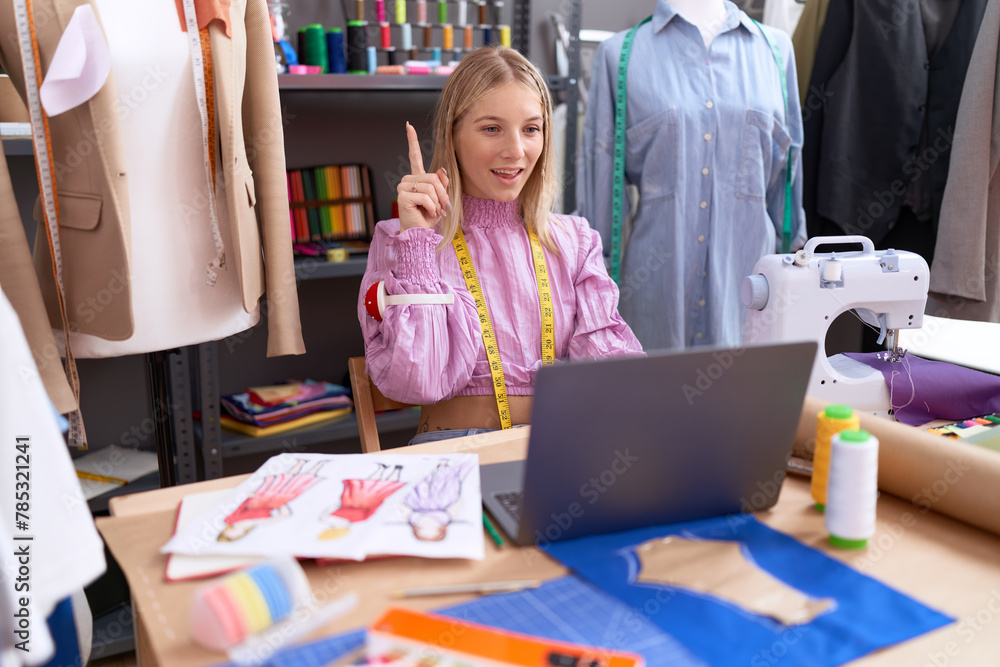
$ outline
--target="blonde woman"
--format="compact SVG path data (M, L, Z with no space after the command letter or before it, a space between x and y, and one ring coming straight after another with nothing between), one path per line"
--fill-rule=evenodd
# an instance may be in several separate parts
M642 354L641 346L617 312L618 291L604 267L600 237L582 218L551 213L556 186L551 131L551 102L544 78L526 58L506 47L485 47L466 56L447 81L438 104L431 172L425 172L415 129L406 124L412 174L404 177L398 187L399 218L377 224L362 287L359 315L365 340L368 371L379 390L392 399L423 406L416 443L529 423L534 375L543 364L558 360Z

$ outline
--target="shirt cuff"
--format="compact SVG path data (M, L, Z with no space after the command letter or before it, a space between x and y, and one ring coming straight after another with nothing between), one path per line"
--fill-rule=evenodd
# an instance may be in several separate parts
M396 258L396 266L395 273L398 280L414 284L424 284L439 281L439 271L435 256L436 248L444 238L434 230L421 227L412 227L388 238L388 245L394 247Z

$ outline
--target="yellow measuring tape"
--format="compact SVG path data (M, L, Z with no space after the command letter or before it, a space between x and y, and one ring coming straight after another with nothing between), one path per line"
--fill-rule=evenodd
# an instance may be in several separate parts
M505 429L512 428L508 396L496 337L482 289L463 233L459 226L453 239L453 243L467 288L475 301L480 322L483 340L490 368L501 427ZM547 270L543 250L536 233L529 231L535 275L539 293L541 324L541 352L543 365L550 365L554 363L554 311Z

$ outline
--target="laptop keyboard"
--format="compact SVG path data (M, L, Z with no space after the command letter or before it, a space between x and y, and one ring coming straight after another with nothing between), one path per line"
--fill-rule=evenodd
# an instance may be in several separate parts
M523 491L498 492L493 494L494 498L498 501L505 510L519 522L521 518L521 508L523 496Z

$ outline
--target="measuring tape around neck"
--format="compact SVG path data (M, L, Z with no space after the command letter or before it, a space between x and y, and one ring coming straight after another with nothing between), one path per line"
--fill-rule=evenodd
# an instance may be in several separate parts
M33 142L36 170L43 207L44 223L53 269L59 308L65 339L66 354L65 369L78 408L69 415L68 443L80 449L87 449L87 440L79 405L79 376L71 348L62 269L62 256L57 213L58 209L57 191L52 174L52 150L48 119L42 107L39 96L40 80L40 59L32 9L30 0L14 0L14 14L24 78Z
M461 270L468 290L474 299L479 317L484 345L491 373L500 422L503 429L510 429L512 424L505 379L496 337L483 292L461 226L453 238L453 243ZM543 365L550 365L554 363L555 340L554 335L554 310L543 249L535 231L529 232L536 282L538 287L542 330L541 341L541 355Z
M225 268L225 251L221 233L215 196L216 144L216 131L214 93L214 80L208 26L199 31L194 0L183 0L184 18L191 56L196 98L200 116L203 144L203 166L208 183L207 194L211 229L216 255L207 266L206 283L213 287L217 280L217 271Z
M627 75L632 46L636 32L643 25L651 21L651 15L632 28L626 35L624 39L618 65L614 125L613 181L611 247L611 265L609 273L615 282L619 282L621 258L622 216L622 209L624 197L626 124L627 116ZM791 245L792 196L792 153L790 147L787 158L782 235L782 253L789 253ZM777 45L772 42L758 22L752 19L772 51L772 55L778 68L786 117L786 122L789 114L788 94L782 55Z

